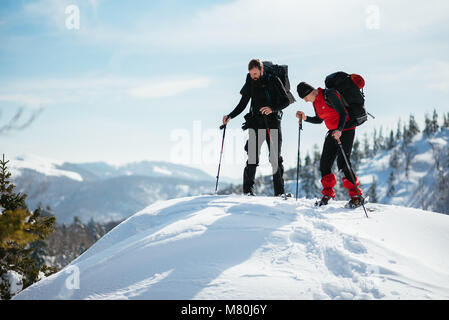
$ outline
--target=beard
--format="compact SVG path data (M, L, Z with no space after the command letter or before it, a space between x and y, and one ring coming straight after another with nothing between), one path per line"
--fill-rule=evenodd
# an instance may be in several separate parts
M252 81L252 85L255 87L260 87L262 82L261 79L261 77L258 77L260 78L254 80L253 78Z

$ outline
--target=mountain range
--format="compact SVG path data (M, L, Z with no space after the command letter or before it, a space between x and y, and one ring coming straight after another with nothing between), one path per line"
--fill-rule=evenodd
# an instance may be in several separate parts
M157 201L186 196L197 195L214 192L215 178L201 170L182 165L164 162L143 161L118 165L109 164L105 162L79 163L59 162L33 155L24 155L11 160L9 166L12 173L13 181L19 191L27 193L27 203L30 208L34 208L39 205L50 207L51 211L56 217L58 223L71 223L76 216L83 222L87 222L91 219L98 222L121 221L137 211ZM226 186L225 178L219 184Z

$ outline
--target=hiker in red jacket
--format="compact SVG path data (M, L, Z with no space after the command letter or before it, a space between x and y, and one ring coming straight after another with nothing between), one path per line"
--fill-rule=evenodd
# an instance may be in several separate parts
M327 205L329 200L335 198L336 194L334 188L337 182L335 176L332 172L332 167L335 160L337 158L338 169L344 171L343 186L347 189L351 199L347 205L349 207L354 208L363 204L362 190L358 188L359 184L358 178L353 171L357 188L351 181L350 169L346 165L337 143L339 138L349 161L355 135L355 125L354 120L350 119L347 111L342 102L339 92L333 89L314 88L305 82L301 82L297 87L298 94L304 101L313 103L315 111L315 117L306 116L303 111L298 111L296 117L307 122L319 124L324 121L326 126L329 130L325 139L320 161L321 181L323 187L321 200L316 202L317 206Z

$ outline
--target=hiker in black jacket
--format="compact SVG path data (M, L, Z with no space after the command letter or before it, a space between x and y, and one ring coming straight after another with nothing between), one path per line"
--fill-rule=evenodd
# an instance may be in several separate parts
M281 124L282 110L290 104L289 98L285 89L281 81L278 77L268 73L264 73L264 66L260 59L254 59L250 61L248 68L249 72L245 83L240 92L242 96L240 101L233 111L223 117L223 124L227 124L232 119L239 115L246 107L251 98L251 104L250 111L245 117L246 121L242 128L249 129L249 137L245 147L248 157L244 171L243 178L243 193L249 195L254 195L254 188L256 169L259 163L260 150L264 140L266 140L269 150L270 161L273 171L274 196L278 196L285 193L283 175L284 171L281 153L282 138L281 129Z

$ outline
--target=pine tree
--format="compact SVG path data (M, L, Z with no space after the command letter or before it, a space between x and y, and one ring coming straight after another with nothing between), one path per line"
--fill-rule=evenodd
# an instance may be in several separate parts
M402 133L402 148L405 148L411 141L411 136L408 129L404 123L404 125Z
M379 141L377 135L377 131L375 127L373 134L373 150L372 148L373 155L376 155L379 149Z
M449 112L447 117L446 114L443 113L443 123L440 129L442 130L440 131L442 131L447 128L449 128Z
M321 154L319 148L317 144L314 144L313 149L313 161L314 167L318 169L319 171L319 167L321 156Z
M410 140L414 138L420 131L419 127L418 126L417 122L416 122L413 114L410 114L409 121L409 125L408 132L410 139Z
M449 214L449 171L444 169L449 167L449 146L446 146L441 153L442 170L439 170L438 175L438 186L437 191L435 196L436 200L435 206L434 210L442 213Z
M361 155L360 148L360 143L358 139L356 138L354 142L352 151L350 159L354 171L357 171L358 168L362 157Z
M443 120L443 124L441 128L442 130L446 128L449 128L449 111L447 114L443 114L444 119Z
M427 113L425 115L425 126L423 132L426 137L429 137L431 135L432 131L432 122L429 117Z
M373 176L371 185L367 192L367 196L369 196L369 202L376 203L378 202L377 189L377 181L375 177L376 176Z
M439 128L438 119L438 115L436 111L436 109L434 109L432 118L431 125L432 133L434 133L438 132Z
M317 175L316 176L315 166L308 152L305 158L305 163L303 169L301 173L301 178L303 189L305 193L306 198L314 198L317 193L318 189L316 185Z
M400 161L399 152L396 148L395 150L393 150L390 157L389 164L392 168L396 170L398 169L400 165Z
M391 198L392 197L393 197L396 191L395 186L395 177L393 169L390 173L389 177L387 181L387 196Z
M396 142L393 130L391 130L390 133L390 135L387 142L386 146L387 150L391 150L392 149L396 146Z
M0 299L10 299L16 292L11 292L9 279L9 275L14 274L20 277L22 290L38 280L42 273L46 276L56 271L55 269L42 264L42 261L36 261L31 257L36 256L35 250L36 246L34 242L44 240L53 230L55 222L55 217L40 217L41 209L37 209L32 212L28 209L25 202L26 194L16 193L14 191L15 186L10 181L11 174L7 169L7 165L9 161L5 161L5 155L0 163L0 244Z
M371 157L371 151L370 146L368 141L368 137L366 133L364 135L364 157L369 158Z
M416 151L413 147L409 146L405 148L404 147L405 163L405 175L408 180L409 176L409 175L411 164L412 161L417 152Z
M384 139L383 132L383 128L381 125L379 132L378 141L379 149L381 150L385 150L386 148L385 137Z
M398 121L396 133L396 140L399 142L402 138L401 124L401 120L399 119Z

